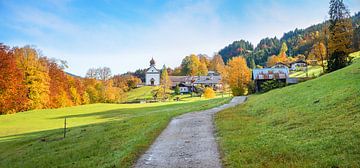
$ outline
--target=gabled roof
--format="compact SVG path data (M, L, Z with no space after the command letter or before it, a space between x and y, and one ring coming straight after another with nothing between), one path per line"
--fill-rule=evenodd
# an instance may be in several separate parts
M186 83L203 84L217 84L221 82L221 76L169 76L169 77L171 81L173 86L180 83Z
M159 70L154 66L150 66L147 70L146 68L146 73L157 73L161 71ZM153 68L157 71L155 72L147 72L152 68Z
M298 61L291 62L290 65L296 63L303 63L307 64L307 62L303 60L296 60Z

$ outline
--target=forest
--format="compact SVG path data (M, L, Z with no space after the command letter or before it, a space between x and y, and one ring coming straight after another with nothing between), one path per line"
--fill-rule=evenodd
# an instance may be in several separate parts
M108 67L98 68L91 68L85 78L77 77L63 71L67 66L66 61L52 59L41 55L41 52L30 46L20 47L15 47L11 48L0 43L0 114L6 114L35 109L55 108L102 102L105 103L118 103L126 100L124 92L129 91L142 81L138 78L130 75L117 75L111 76L111 71Z
M266 66L269 57L279 54L283 43L287 45L286 55L290 57L303 56L307 59L310 54L311 56L311 51L315 48L318 41L323 41L324 36L328 36L328 26L330 25L330 21L326 21L319 24L313 25L307 28L303 29L296 29L285 33L280 39L276 37L270 38L268 37L261 39L254 49L254 45L249 42L244 40L235 41L222 49L218 52L222 57L225 63L231 58L237 56L243 56L246 58L248 66L251 68L255 68L253 65ZM350 18L352 22L353 32L352 44L353 46L353 51L357 51L360 50L360 12L358 12Z

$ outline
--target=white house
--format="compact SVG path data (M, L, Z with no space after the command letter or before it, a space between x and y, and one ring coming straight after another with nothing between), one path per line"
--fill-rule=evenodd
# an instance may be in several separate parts
M306 62L302 60L300 60L290 63L290 70L295 71L305 71L307 67L307 63Z
M155 63L154 59L151 59L150 64L150 66L147 70L145 76L145 85L153 86L157 86L160 85L160 70L156 69L155 64Z

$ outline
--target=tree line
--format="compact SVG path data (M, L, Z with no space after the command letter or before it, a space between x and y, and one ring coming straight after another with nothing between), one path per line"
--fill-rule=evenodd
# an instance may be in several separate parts
M66 61L63 61L49 58L42 55L41 52L30 46L20 47L15 47L11 48L3 44L0 44L0 114L6 114L35 109L51 108L55 108L94 103L104 102L109 103L118 103L126 100L126 96L125 92L135 87L142 81L138 78L130 75L119 75L111 76L111 71L108 67L94 69L90 69L86 78L75 77L66 73L64 70L67 66Z
M325 69L324 61L329 62L329 71L335 70L340 60L336 60L338 56L333 57L332 54L342 45L342 51L348 50L340 55L345 55L351 52L360 50L360 12L358 12L353 16L351 16L349 11L344 4L342 0L330 0L329 19L319 24L311 26L305 29L297 29L285 33L280 39L276 37L272 38L264 38L254 47L250 42L243 40L235 41L218 52L226 63L230 58L241 55L246 59L248 67L252 68L268 66L270 57L272 57L270 63L277 59L281 60L280 55L286 55L287 61L291 61L300 59L309 60L317 60L319 65L323 66ZM286 45L286 49L285 53L280 50Z

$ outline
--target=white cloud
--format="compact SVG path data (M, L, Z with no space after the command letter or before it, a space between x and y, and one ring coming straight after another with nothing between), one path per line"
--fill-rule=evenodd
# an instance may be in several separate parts
M263 1L263 4L259 3L255 6L250 6L244 9L245 16L221 16L219 12L219 4L214 1L204 1L195 2L171 1L166 6L168 10L152 17L148 24L129 23L113 16L97 11L92 14L99 18L96 23L79 23L68 19L58 13L43 11L38 8L26 6L22 7L12 6L15 20L13 28L31 37L27 42L16 39L9 43L35 44L47 55L69 61L70 68L68 71L80 75L84 75L87 69L92 67L107 66L111 68L115 74L147 67L150 59L154 57L159 68L164 64L173 67L179 65L183 57L192 53L205 53L211 55L235 40L243 39L251 41L255 45L262 38L269 36L280 36L284 33L297 27L303 28L322 21L328 9L326 1L325 6L318 7L316 12L308 12L307 9L288 8L276 1ZM68 3L53 4L60 12L75 12L74 8L69 10Z

